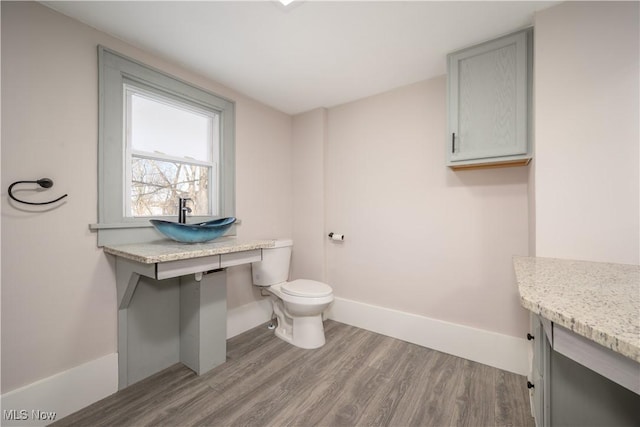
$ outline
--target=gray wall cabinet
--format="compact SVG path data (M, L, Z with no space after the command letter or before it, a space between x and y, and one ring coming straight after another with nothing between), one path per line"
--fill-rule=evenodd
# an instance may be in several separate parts
M527 165L532 157L530 133L533 29L528 29L452 53L448 55L448 134L446 148L447 166L454 168L467 168Z

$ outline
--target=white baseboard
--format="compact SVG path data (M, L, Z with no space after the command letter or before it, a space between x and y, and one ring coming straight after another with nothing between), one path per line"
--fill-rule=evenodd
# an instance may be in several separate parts
M1 426L45 426L116 392L118 388L118 362L117 353L113 353L94 360L12 391L2 395L0 404L2 411Z
M528 342L524 339L430 318L337 297L326 314L329 319L361 328L429 348L484 364L521 375L528 375Z
M231 338L270 320L271 319L272 309L270 298L265 298L261 300L252 302L236 308L229 309L227 313L227 338Z

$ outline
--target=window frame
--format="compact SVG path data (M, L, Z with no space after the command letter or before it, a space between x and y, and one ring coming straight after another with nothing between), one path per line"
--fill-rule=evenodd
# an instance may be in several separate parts
M103 46L98 46L99 112L98 127L98 223L89 227L98 231L98 245L143 242L156 240L161 237L152 227L148 217L125 217L125 182L126 176L125 105L126 101L125 84L128 83L146 90L157 91L163 95L216 112L219 116L220 133L218 174L219 178L218 216L191 216L191 222L201 222L216 218L235 216L235 106L234 102L113 51ZM158 216L153 218L176 220L176 218ZM227 234L235 235L235 226Z
M171 218L167 216L156 215L136 216L131 213L132 206L131 194L132 188L132 166L133 158L141 158L166 162L173 162L188 165L194 165L204 167L208 169L209 190L208 195L208 207L209 215L205 218L218 218L219 207L220 203L218 199L220 181L218 165L220 152L219 145L222 141L219 123L220 119L219 111L205 108L200 105L194 105L186 100L173 97L155 90L151 90L129 82L124 82L125 117L125 134L124 138L125 148L124 217L129 218ZM135 95L146 98L151 101L161 103L207 117L212 120L208 130L207 140L211 143L208 147L208 161L184 157L179 157L157 152L153 153L147 151L135 150L132 146L132 115L131 98ZM217 142L214 141L217 128Z

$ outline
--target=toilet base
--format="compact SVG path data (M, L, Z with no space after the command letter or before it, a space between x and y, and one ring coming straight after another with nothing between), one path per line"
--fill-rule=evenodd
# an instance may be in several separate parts
M273 297L272 301L277 320L278 325L275 330L275 335L281 339L297 347L305 349L313 349L321 347L326 343L325 338L322 317L322 313L311 316L300 316L292 317L287 314L284 308L281 300Z

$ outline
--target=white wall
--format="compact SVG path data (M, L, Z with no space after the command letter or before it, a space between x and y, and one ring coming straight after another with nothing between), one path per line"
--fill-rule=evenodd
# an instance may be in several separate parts
M568 2L537 13L535 20L535 128L536 138L535 187L536 254L540 256L635 264L640 263L640 212L639 57L639 2Z
M325 190L324 185L325 171L326 129L327 110L321 108L294 117L292 130L293 150L293 232L294 248L292 258L291 279L302 278L321 281L325 280L324 268L325 264L325 243L327 239L325 232Z
M291 117L171 63L142 51L57 13L39 4L30 2L2 2L2 250L2 393L116 352L116 289L113 262L97 246L96 235L88 230L88 224L97 222L97 45L101 44L204 88L236 101L237 215L243 222L238 228L238 237L250 239L292 235ZM12 181L50 177L56 185L46 193L53 195L70 194L65 203L52 210L30 209L9 202L5 191ZM249 267L229 269L228 278L228 303L231 308L259 299L252 288Z
M345 243L327 242L327 280L338 297L522 338L527 328L526 312L519 304L512 264L512 255L528 255L527 167L454 172L445 166L446 100L445 80L444 76L329 109L326 166L326 230L345 234Z

